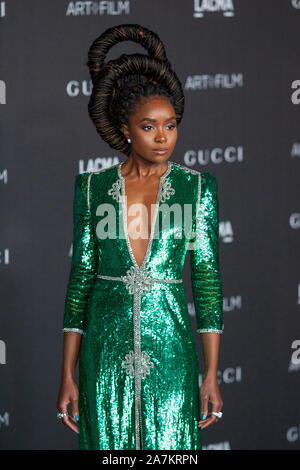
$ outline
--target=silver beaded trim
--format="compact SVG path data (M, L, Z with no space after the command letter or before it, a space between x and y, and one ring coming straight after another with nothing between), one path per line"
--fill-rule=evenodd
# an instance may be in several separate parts
M207 332L218 333L222 334L223 333L223 329L218 329L208 328L205 328L201 329L197 329L196 331L199 333L205 333Z
M183 282L183 279L182 278L178 279L167 279L152 278L151 276L150 280L154 282L167 283L179 283ZM126 276L122 276L118 277L110 276L105 275L97 274L97 277L103 279L119 281L123 281L124 283L124 278L128 275L129 269ZM130 269L131 270L132 266Z
M87 184L87 201L88 209L90 212L90 182L92 174L91 172L88 177Z
M83 330L82 329L72 328L63 328L62 331L65 332L76 332L81 334L85 334Z
M183 282L183 280L182 278L178 279L162 279L154 278L150 277L151 281L153 281L163 283L179 283ZM97 277L103 279L119 281L124 281L124 278L127 276L122 276L118 277L110 276L105 275L97 274ZM128 269L127 274L129 271ZM132 268L131 266L130 270Z
M184 165L179 164L175 162L172 162L172 164L178 168L182 169L183 170L188 173L195 174L199 174L199 171L188 167Z
M115 164L110 166L110 167L105 168L95 171L94 174L98 174L111 169L112 168L116 167L121 163L119 162Z
M123 281L122 277L116 277L112 276L104 275L97 274L97 276L98 278L110 280Z

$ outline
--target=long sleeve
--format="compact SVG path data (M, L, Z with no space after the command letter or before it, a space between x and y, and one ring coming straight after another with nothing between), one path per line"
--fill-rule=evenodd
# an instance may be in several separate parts
M209 332L222 333L224 328L223 321L223 299L222 284L219 266L219 216L218 185L216 177L212 174L207 172L202 172L198 174L198 199L196 215L194 221L194 230L195 236L190 254L191 280L197 327L197 332L202 333Z
M84 334L84 326L86 309L89 296L95 278L97 273L97 264L98 262L96 241L92 227L91 216L89 205L89 189L90 173L76 174L75 183L73 205L73 249L71 266L66 293L65 302L63 324L63 331L73 331Z

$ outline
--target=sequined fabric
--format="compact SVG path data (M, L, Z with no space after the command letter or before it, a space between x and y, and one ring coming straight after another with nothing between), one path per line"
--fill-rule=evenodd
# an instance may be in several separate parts
M76 331L83 335L79 355L79 449L118 450L138 449L149 450L202 450L202 431L198 426L201 409L200 393L198 381L199 367L198 356L187 305L187 300L182 277L184 261L190 251L191 278L198 333L212 332L223 333L222 302L222 286L219 268L218 237L218 202L216 177L208 172L199 172L169 160L168 170L161 178L151 234L146 254L141 267L137 265L128 238L124 179L121 173L122 163L94 173L85 173L75 176L73 255L65 302L63 331ZM163 210L165 204L191 207L190 216L178 218ZM106 212L100 211L101 206L115 211L115 224L105 223ZM107 238L102 237L104 227L107 234Z

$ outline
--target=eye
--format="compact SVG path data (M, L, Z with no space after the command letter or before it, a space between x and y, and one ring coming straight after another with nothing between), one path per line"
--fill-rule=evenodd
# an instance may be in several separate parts
M150 125L144 125L146 126L142 126L141 128L146 131L150 130L149 129L150 127L150 129L154 127ZM170 124L166 127L168 127L168 129L172 130L177 127L176 126L175 124L174 124Z

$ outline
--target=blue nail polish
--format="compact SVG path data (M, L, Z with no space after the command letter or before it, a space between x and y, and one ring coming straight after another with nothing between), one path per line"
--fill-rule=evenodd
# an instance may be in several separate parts
M79 415L78 414L76 415L75 416L76 421L79 421Z
M202 413L201 418L201 420L204 420L206 418L206 414L204 413Z

